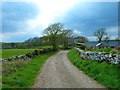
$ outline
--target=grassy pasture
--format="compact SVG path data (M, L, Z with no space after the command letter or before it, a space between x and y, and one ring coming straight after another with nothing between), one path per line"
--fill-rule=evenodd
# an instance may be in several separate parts
M119 80L120 73L120 69L117 65L109 64L105 62L100 63L96 61L88 60L86 60L80 59L78 54L76 50L74 49L73 49L69 52L68 57L73 64L79 69L83 71L84 71L84 73L88 75L92 78L99 82L100 83L104 86L108 88L113 88L111 89L116 88L118 90L118 86L119 88L120 86L120 81L119 83L120 79ZM120 87L119 89L120 90Z
M30 52L34 51L36 49L2 49L4 50L0 50L0 58L7 58L13 56L19 55L23 55ZM1 55L2 55L2 56L1 57Z
M40 49L47 48L51 48L51 46L31 46L30 49Z
M100 48L102 49L98 49L97 52L105 52L112 53L116 53L120 52L119 50L117 50L110 48Z

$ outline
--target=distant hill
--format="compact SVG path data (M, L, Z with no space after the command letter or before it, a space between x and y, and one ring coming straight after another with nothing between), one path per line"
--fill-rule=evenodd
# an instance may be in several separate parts
M23 42L0 42L2 45L2 47L0 47L4 49L17 48L30 48L34 46L40 46L44 45L43 37L35 37L31 38L27 40L26 40Z

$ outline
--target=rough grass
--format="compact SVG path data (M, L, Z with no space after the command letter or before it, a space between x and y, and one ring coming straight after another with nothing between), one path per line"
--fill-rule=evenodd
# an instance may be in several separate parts
M23 66L22 63L18 69L17 66L17 62L13 63L16 64L8 68L14 68L16 67L16 70L13 72L9 74L9 69L8 69L8 73L7 77L6 75L2 77L2 79L3 85L2 83L3 89L10 88L28 88L32 87L33 83L34 85L35 79L41 68L45 62L49 57L55 53L56 52L51 52L53 53L48 53L40 56L34 59L29 61L26 65L24 64ZM5 68L5 67L6 66L2 67Z
M107 48L102 48L97 50L97 52L103 52L114 53L118 53L120 51L118 50L113 49L109 47Z
M101 52L114 53L119 53L120 51L120 50L117 50L110 47L106 47L108 48L102 48L95 50L85 50L88 51L97 52Z
M120 87L119 81L120 69L118 66L106 63L107 62L100 63L96 61L86 60L84 60L80 59L78 54L76 50L72 49L69 53L68 56L71 62L78 68L91 77L100 83L104 86L108 88L116 88Z
M7 58L12 56L23 55L27 53L31 52L36 49L2 49L4 50L0 50L0 54L2 54L2 57L0 57L1 58Z
M13 72L17 72L19 68L21 68L27 64L30 60L13 60L15 61L2 62L2 76L10 76Z

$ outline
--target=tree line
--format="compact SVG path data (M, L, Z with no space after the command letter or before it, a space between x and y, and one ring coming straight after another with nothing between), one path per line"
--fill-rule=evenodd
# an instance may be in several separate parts
M3 47L10 48L33 48L37 46L50 46L54 49L52 50L56 50L60 47L58 46L62 46L62 48L67 49L76 42L83 43L89 40L86 38L86 37L78 35L75 34L73 29L65 29L63 24L58 22L59 23L55 23L50 25L46 28L43 30L43 36L41 37L37 37L31 38L23 42L19 43L13 43L15 42L9 43L3 43Z
M76 43L84 43L89 41L89 39L87 37L78 35L75 34L73 29L65 29L63 24L58 22L59 23L55 23L50 25L46 28L45 28L43 32L43 36L41 37L37 37L31 38L23 42L19 43L13 43L15 42L9 43L2 43L2 46L8 48L32 48L38 46L52 46L53 50L57 50L58 49L60 45L65 49L68 49L70 45L72 45ZM101 28L97 30L98 31L93 32L93 34L97 39L98 43L102 43L100 42L105 41L108 43L110 41L120 41L119 38L115 39L116 40L111 40L109 35L107 34L106 29L107 28Z
M75 41L77 37L73 31L72 29L64 29L63 24L59 23L55 23L50 25L44 30L44 32L45 42L50 44L52 46L53 50L57 50L59 45L63 45L64 50L65 49L68 49L69 47L69 45L73 44ZM87 38L82 36L81 37L81 42L83 42L87 41ZM79 39L78 40L79 42Z

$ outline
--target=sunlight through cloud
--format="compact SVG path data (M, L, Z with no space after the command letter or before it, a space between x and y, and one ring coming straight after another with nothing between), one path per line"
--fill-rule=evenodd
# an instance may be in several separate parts
M38 24L42 26L44 29L46 27L51 23L59 21L58 19L57 21L57 18L65 14L65 12L66 14L68 10L78 2L75 0L58 0L60 1L56 0L52 0L48 1L49 0L44 0L42 1L33 1L33 3L35 3L39 9L39 13L36 19L32 20L29 20L28 23L29 24L33 27L35 27L34 23L35 24L36 24L37 27L38 25Z

